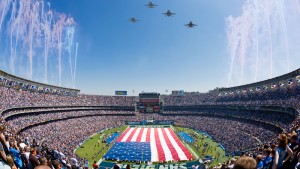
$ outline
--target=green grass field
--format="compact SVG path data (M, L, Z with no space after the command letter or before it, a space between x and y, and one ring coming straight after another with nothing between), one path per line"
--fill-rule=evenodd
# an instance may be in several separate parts
M90 138L91 139L86 140L75 152L79 157L87 159L89 162L90 167L92 165L94 161L98 161L108 150L111 147L108 147L106 143L102 143L103 140L114 133L115 132L119 131L121 133L128 127L126 126L122 126L120 127L115 128L108 130L103 131L105 132L99 133L98 133ZM100 140L100 143L98 147L98 144L98 140ZM99 137L103 136L102 137L102 138Z
M90 138L91 139L86 140L75 152L79 157L87 159L89 161L89 165L92 165L94 161L97 161L102 158L102 157L108 150L112 145L107 146L107 144L101 142L104 140L115 132L119 131L121 135L121 133L128 127L126 126L122 126L120 127L115 128L108 130L107 130L101 133L98 133ZM218 145L219 144L215 142L211 139L199 133L197 133L193 130L188 128L176 127L172 127L176 130L174 131L177 132L184 131L190 135L194 135L195 137L196 143L192 144L188 144L193 150L201 159L205 157L206 155L215 157L215 161L210 165L215 165L224 161L228 160L228 157L225 156L225 151L221 149ZM206 151L202 152L205 142L211 147L210 149L206 149ZM98 144L99 139L100 140L100 144L98 146Z
M230 158L225 156L225 151L220 147L219 147L217 142L215 142L211 139L200 133L196 132L193 130L188 128L178 127L174 127L177 133L178 132L184 131L185 132L191 136L192 135L196 135L195 143L189 145L197 154L202 160L205 156L211 156L215 158L214 162L210 164L213 166L219 163L221 163L228 160ZM205 149L207 150L203 152L204 144L207 143L211 148L209 149ZM187 144L186 142L185 144Z

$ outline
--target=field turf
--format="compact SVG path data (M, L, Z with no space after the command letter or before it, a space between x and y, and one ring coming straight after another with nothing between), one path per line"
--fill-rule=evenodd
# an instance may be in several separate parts
M101 133L98 133L87 140L78 148L75 152L79 157L87 159L89 162L90 167L92 165L94 161L98 161L108 150L111 147L106 145L108 144L101 142L104 140L109 136L118 131L121 133L128 127L126 126L122 126L120 127L115 128L108 130L106 130ZM100 143L98 147L98 144L98 140L100 140Z
M177 133L182 131L185 132L191 136L194 135L193 139L195 140L195 143L191 144L188 144L197 154L202 160L205 156L211 156L215 158L215 159L211 165L212 166L214 166L218 164L228 160L230 158L225 156L225 152L220 146L219 147L217 142L215 142L211 139L202 134L197 132L197 133L192 129L180 127L174 127ZM206 142L209 147L211 148L207 149L209 148L204 149L204 145Z
M101 142L104 140L109 136L118 131L118 132L123 133L127 127L128 126L122 126L108 130L106 130L93 136L89 139L84 142L75 152L79 157L84 158L88 160L90 166L92 165L94 161L98 161L109 149L112 145L107 146L107 144ZM200 133L196 133L194 130L187 128L177 127L173 127L176 133L177 132L183 131L185 132L194 138L195 142L195 143L191 144L185 143L183 144L188 144L198 156L202 159L206 156L210 156L215 157L215 158L214 162L210 165L215 165L224 161L228 160L228 157L225 156L225 151L218 146L218 143L215 142L211 139L205 136ZM204 151L203 152L204 144L206 143L208 144L210 148L208 148ZM98 147L98 144L98 140L100 140L100 143Z

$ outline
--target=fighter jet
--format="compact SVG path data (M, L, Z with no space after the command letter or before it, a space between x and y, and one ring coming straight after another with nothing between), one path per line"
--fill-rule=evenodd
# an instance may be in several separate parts
M189 23L184 26L187 26L187 28L193 28L193 27L198 25L194 24L191 20Z
M159 6L155 4L150 1L149 2L147 5L144 6L147 6L149 8L156 8L154 7Z
M173 13L169 10L166 11L168 12L162 13L166 16L169 17L173 15L175 15L175 13Z
M139 20L134 17L131 17L129 20L130 22L135 23L139 21Z

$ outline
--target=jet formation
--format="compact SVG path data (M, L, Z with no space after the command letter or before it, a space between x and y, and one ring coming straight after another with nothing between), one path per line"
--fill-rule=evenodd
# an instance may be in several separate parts
M134 17L132 17L128 20L132 23L135 23L139 21L139 20Z
M170 17L176 14L172 12L168 9L165 13L161 13L167 17ZM147 6L149 8L154 8L158 6L159 5L152 3L154 2L149 1L148 4L144 5ZM191 21L190 22L184 25L185 26L188 28L194 28L195 26L199 26L195 24ZM139 20L132 16L129 20L129 22L133 23L137 23Z
M175 13L173 13L169 10L166 11L168 12L162 13L166 16L169 17L175 15Z
M189 23L184 26L187 26L188 28L192 28L199 25L194 24L191 20Z
M147 5L144 6L147 6L149 8L156 8L154 7L159 6L155 4L150 1L149 2Z

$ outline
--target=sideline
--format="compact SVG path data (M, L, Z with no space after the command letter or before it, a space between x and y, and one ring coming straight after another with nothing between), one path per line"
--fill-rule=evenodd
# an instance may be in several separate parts
M100 164L103 160L103 158L100 158L96 164L100 165Z
M186 143L180 139L181 141L189 150L196 158L198 160L199 159L199 162L202 163L203 163L203 162L199 157L197 154L198 153L195 153L193 149ZM175 133L176 130L177 131L173 126L172 124L171 127ZM180 137L177 136L177 133L176 135L179 139ZM198 132L197 134L199 135Z
M105 134L103 133L99 138L101 139Z
M188 144L185 144L185 145L189 150L196 158L197 159L199 159L200 163L204 163L203 162L199 157L194 151Z

